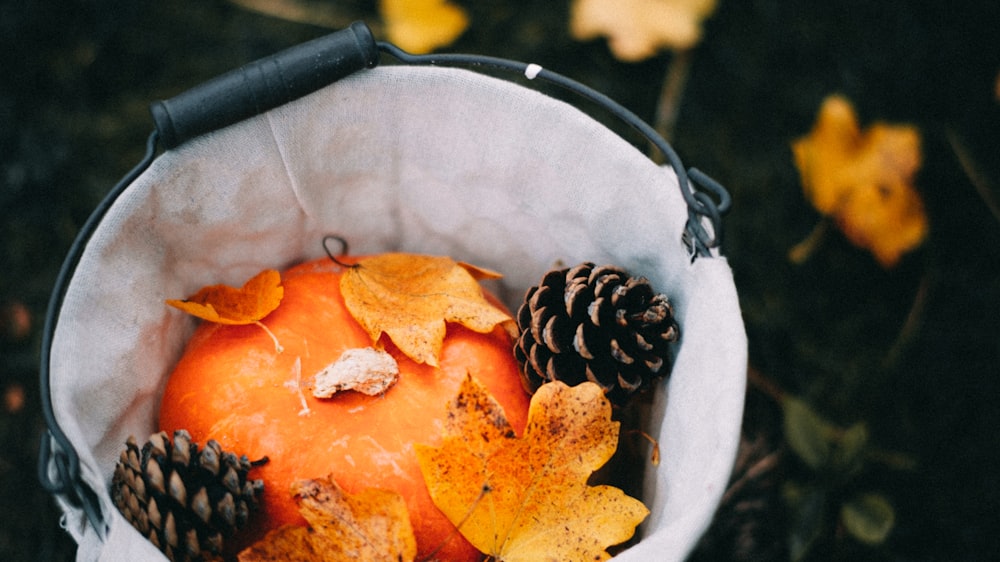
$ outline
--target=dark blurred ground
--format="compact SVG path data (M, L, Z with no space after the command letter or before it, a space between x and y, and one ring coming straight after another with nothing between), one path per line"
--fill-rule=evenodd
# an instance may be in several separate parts
M820 412L842 426L865 421L879 447L916 461L916 467L874 466L858 484L886 494L896 508L896 526L884 544L872 548L852 541L835 525L825 532L813 559L988 560L999 554L1000 370L1000 219L989 210L1000 198L1000 107L995 86L1000 67L1000 2L842 1L817 2L723 0L694 56L673 143L685 161L722 181L734 195L735 208L727 218L724 249L734 269L749 335L752 367L763 378L806 399ZM124 2L67 0L60 2L0 2L0 360L0 560L67 560L74 547L58 527L58 513L36 481L36 458L41 420L37 365L43 314L58 267L76 232L104 192L140 158L151 125L146 106L239 65L326 32L320 27L280 21L216 1ZM925 246L888 272L834 231L810 260L798 267L787 262L787 250L810 232L819 218L802 197L788 144L809 129L822 97L839 91L854 101L864 121L879 119L917 124L923 132L925 163L918 182L930 215L932 234ZM650 120L669 56L639 64L619 64L600 41L580 45L566 36L566 5L560 2L511 0L485 3L466 1L474 24L452 49L532 61L588 83ZM762 453L780 453L779 469L756 483L757 511L725 506L700 553L707 559L730 559L751 541L759 560L788 557L783 543L798 521L781 506L781 481L807 478L782 445L775 404L764 394L750 391L746 431L768 436ZM338 18L375 17L375 1L330 1ZM957 149L977 170L961 165Z

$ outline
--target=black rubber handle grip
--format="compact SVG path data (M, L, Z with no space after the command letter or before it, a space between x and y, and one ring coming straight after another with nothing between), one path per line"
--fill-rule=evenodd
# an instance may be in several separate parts
M173 148L195 137L236 123L304 96L361 69L374 67L378 64L379 50L370 29L362 22L355 22L347 28L296 46L224 74L169 99L155 102L149 107L163 147L167 149Z

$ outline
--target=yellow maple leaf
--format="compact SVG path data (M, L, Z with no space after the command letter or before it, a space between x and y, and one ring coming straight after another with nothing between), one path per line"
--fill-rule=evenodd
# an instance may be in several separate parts
M417 548L405 501L395 492L368 488L354 495L346 493L332 478L299 481L293 487L293 491L301 500L300 511L310 527L287 525L271 531L255 544L239 553L239 562L260 562L294 560L303 562L341 560L357 560L395 562L415 560Z
M922 200L913 185L922 160L919 131L911 126L875 123L865 130L861 129L854 109L848 100L840 96L830 96L822 103L816 123L810 133L791 144L805 195L819 212L832 218L852 243L869 250L883 267L893 267L904 254L919 246L927 236L928 223Z
M497 273L458 262L446 257L401 253L386 253L360 260L341 275L340 286L347 309L375 342L385 333L401 351L416 362L436 366L446 331L446 322L457 322L479 333L488 333L498 325L512 323L511 315L487 301L477 279L500 277Z
M468 27L468 16L462 8L446 0L379 0L379 10L385 25L385 32L389 40L404 50L416 54L423 54L448 45L455 41Z
M661 49L689 49L700 41L702 33L702 21L713 13L716 7L716 0L574 0L571 10L570 30L573 37L579 40L588 40L601 36L608 36L608 45L614 56L621 60L630 62L639 61L653 56Z
M497 560L511 562L546 560L603 560L611 558L606 549L631 538L637 525L649 514L644 504L612 486L591 486L586 483L593 472L608 461L617 448L619 423L611 421L611 407L599 386L589 382L570 387L559 381L543 384L531 399L527 424L523 437L518 439L495 399L469 376L450 405L441 447L416 445L416 454L433 501L475 547Z

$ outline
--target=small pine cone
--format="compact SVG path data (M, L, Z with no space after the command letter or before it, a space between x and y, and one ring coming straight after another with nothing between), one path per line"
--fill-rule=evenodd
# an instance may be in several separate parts
M522 366L523 383L531 393L546 382L557 380L572 385L589 380L599 384L613 404L624 405L632 395L644 388L655 378L665 376L670 371L671 353L670 344L679 338L679 329L674 318L672 306L666 296L655 293L644 277L630 277L623 269L612 266L596 266L588 261L573 268L548 271L538 286L529 289L517 315L520 335L515 347L515 355Z
M112 481L111 494L114 504L130 523L170 559L176 562L202 560L222 553L224 539L246 524L251 511L256 509L263 486L263 480L248 480L248 471L267 459L252 463L246 456L237 457L234 453L223 451L218 442L211 439L201 451L186 430L177 430L172 443L165 432L154 433L140 449L134 437L130 436L116 466Z

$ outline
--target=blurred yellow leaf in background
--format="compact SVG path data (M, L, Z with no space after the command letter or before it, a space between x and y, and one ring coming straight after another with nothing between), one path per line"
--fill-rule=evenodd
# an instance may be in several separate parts
M824 100L812 132L793 143L792 148L805 195L819 212L833 218L849 240L858 247L868 249L884 268L893 267L905 253L918 247L927 236L928 223L922 199L913 184L922 162L920 134L914 126L875 123L865 130L861 129L854 109L847 99L834 95Z
M701 22L713 13L716 7L716 0L574 0L571 10L570 30L574 38L584 41L601 36L608 36L608 44L614 56L623 61L634 62L654 56L660 49L689 49L700 41L702 33Z
M379 0L379 10L384 22L387 39L404 50L416 54L424 54L453 43L468 27L468 16L462 8L445 0Z

